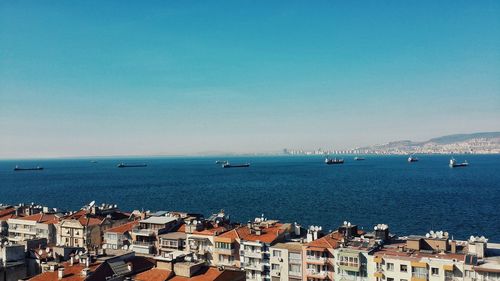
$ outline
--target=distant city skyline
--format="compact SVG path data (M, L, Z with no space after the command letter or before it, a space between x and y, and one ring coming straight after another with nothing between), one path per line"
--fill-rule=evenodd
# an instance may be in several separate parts
M500 131L500 1L414 1L398 2L362 1L354 3L333 1L299 2L238 1L200 2L149 1L145 2L119 1L59 1L48 4L43 1L0 1L0 142L0 159L78 156L175 155L229 153L276 153L286 148L326 148L347 149L405 139L420 141L449 134Z

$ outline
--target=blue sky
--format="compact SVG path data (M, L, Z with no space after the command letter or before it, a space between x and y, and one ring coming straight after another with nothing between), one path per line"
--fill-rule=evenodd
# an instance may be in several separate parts
M77 156L88 155L177 154L217 152L267 152L290 148L346 148L401 139L421 140L445 134L500 130L500 1L115 1L0 1L0 158Z

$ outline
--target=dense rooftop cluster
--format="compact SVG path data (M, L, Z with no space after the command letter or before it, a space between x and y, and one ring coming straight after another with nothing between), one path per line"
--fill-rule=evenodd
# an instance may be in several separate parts
M0 276L7 276L2 280L76 280L80 281L103 280L173 281L188 280L208 281L241 280L294 280L315 281L320 280L355 281L500 281L500 244L491 243L484 237L471 237L465 241L456 240L446 231L431 231L423 235L399 236L391 233L388 225L376 224L371 231L360 230L355 224L345 221L334 231L325 234L320 226L302 227L298 224L282 222L261 216L242 224L230 221L229 216L222 210L206 218L201 214L173 211L143 211L123 212L115 205L103 204L98 206L93 202L74 212L65 212L33 204L0 205Z

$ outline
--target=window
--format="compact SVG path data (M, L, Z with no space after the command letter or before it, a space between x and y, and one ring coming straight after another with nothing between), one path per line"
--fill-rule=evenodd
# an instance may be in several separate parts
M273 256L276 257L281 257L281 251L277 250L273 250Z
M435 276L439 275L439 268L433 268L435 267L431 268L431 273L434 277Z
M279 264L272 264L272 270L280 270L280 268Z
M394 264L392 263L387 263L387 270L390 271L394 271Z
M296 273L300 273L301 271L301 265L299 264L291 264L290 267L289 271L292 272Z
M394 278L387 278L387 281L394 281Z
M405 265L401 264L400 267L400 271L403 272L407 272L408 270L408 269L407 265Z
M406 279L400 279L400 281L409 281Z

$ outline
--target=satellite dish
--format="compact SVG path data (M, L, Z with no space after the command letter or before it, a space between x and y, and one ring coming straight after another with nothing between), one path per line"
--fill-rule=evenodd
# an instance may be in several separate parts
M351 225L351 223L349 221L347 225L350 227Z
M375 231L379 229L378 228L377 226L374 226L374 229Z
M314 226L311 225L309 228L312 232L314 230Z
M347 221L343 221L345 222L342 224L347 225Z
M426 235L426 238L429 238L430 236L430 234L428 232Z
M38 253L40 256L43 255L43 251L41 248L38 252Z
M193 222L193 225L197 225L198 223L197 219L196 221L195 219Z
M95 204L97 202L93 201L91 203L90 201L89 208L92 208Z

